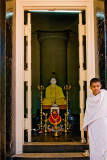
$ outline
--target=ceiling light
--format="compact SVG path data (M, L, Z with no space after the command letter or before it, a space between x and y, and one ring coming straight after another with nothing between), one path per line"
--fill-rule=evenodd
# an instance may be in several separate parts
M77 10L29 10L29 12L57 12L61 13L59 12L64 13L79 13L83 11Z

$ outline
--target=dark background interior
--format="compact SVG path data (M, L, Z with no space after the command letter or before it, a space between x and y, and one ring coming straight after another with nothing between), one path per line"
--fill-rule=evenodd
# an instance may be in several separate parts
M70 108L72 114L79 114L80 110L79 109L79 61L78 32L79 14L77 13L67 13L45 12L34 12L36 13L31 13L31 31L32 33L31 38L31 42L32 64L32 114L35 115L40 109L40 94L37 88L37 85L40 84L44 85L46 90L46 86L50 85L50 80L52 77L52 72L55 72L55 77L57 81L57 85L59 85L63 89L66 84L72 85L72 89L69 93L69 110ZM56 38L52 39L51 36L55 36L57 34L65 34L66 38L65 42L61 42L64 40L58 40L57 35ZM47 37L49 34L50 38L43 41L43 42L39 40L41 35ZM27 12L25 12L25 24L26 22ZM43 97L45 93L45 89L43 95ZM62 46L65 45L65 47Z

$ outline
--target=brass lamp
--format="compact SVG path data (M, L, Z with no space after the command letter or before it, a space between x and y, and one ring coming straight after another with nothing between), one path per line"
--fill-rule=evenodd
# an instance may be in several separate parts
M43 115L42 111L43 113L42 108L42 104L43 98L42 93L43 95L44 86L42 85L38 85L37 87L40 92L40 100L41 104L40 115L40 127L41 131L43 128L42 115Z
M71 85L66 85L65 84L64 89L66 92L66 97L67 107L65 117L65 132L67 132L67 131L66 127L67 129L69 125L68 118L69 112L68 111L68 107L69 95L68 97L69 92L71 89Z

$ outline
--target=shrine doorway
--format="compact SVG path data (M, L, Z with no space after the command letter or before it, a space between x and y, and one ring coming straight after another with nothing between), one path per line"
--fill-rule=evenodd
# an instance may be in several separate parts
M31 53L31 44L30 46L31 40L31 32L30 16L28 16L28 23L24 25L24 12L27 11L27 12L31 9L39 9L37 10L44 9L51 9L55 10L56 9L61 10L59 9L68 10L76 10L85 11L86 21L86 25L83 25L82 21L81 22L79 28L80 26L79 39L79 46L82 46L75 49L79 50L79 52L78 53L82 55L80 59L78 57L78 73L80 74L77 74L79 78L75 79L78 81L79 79L78 88L79 94L78 102L80 99L80 103L79 101L81 111L78 113L80 113L80 117L81 123L80 122L81 137L85 138L84 137L84 134L82 130L83 119L84 113L84 91L83 86L86 86L86 89L89 84L89 79L95 75L94 50L93 41L94 43L94 38L93 34L94 30L93 22L91 26L90 27L89 21L93 21L92 17L93 13L92 8L93 3L85 3L81 1L81 3L77 2L78 3L72 2L67 2L69 3L63 1L63 3L62 8L59 3L60 8L57 5L55 0L55 2L51 2L50 6L46 6L46 4L45 3L37 2L36 1L32 3L31 0L29 3L21 1L16 5L16 13L17 13L20 9L22 17L17 14L15 14L19 17L16 18L17 22L16 21L17 26L16 30L17 34L16 38L17 40L16 51L17 61L16 66L17 64L16 71L16 85L17 83L16 90L16 120L16 153L20 153L22 150L22 146L24 142L24 129L25 127L28 131L28 140L30 143L31 139L31 120L32 122L31 113L31 106L32 108L31 101L31 89L32 91L31 84L31 55L29 54L25 54L25 58L24 56L24 35L27 39L27 46L25 49L27 52L25 51L27 53ZM86 58L83 54L83 36L86 35L86 41L84 36L84 42L86 42L86 53L87 71L86 70L83 65L83 57ZM25 118L25 124L24 121L24 98L26 99L25 94L27 95L27 102L29 107L28 108L27 115ZM28 64L24 63L24 59L26 59L28 63ZM23 66L28 69L23 70ZM81 13L80 18L82 20L82 15ZM89 90L87 90L87 94L89 94ZM20 125L20 129L18 129L19 123ZM24 95L24 93L26 89L27 91ZM85 81L87 81L87 84L85 84ZM65 35L66 32L63 30ZM59 80L59 85L61 84ZM25 90L23 89L25 85L25 89ZM64 73L67 75L67 72ZM80 85L80 89L79 91L79 87ZM65 81L67 81L66 78ZM46 82L49 83L49 81ZM25 66L28 65L27 67ZM18 131L20 130L21 132Z
M27 87L30 88L30 85L28 85L29 79L27 83L25 75L25 95L24 93L25 101L24 109L25 125L27 119L31 125L31 129L29 132L28 126L25 126L25 136L24 134L25 141L29 141L31 133L31 141L72 141L81 140L80 122L81 122L83 117L81 116L81 121L80 120L80 109L85 108L84 102L82 100L82 108L80 108L80 87L84 85L83 96L85 102L87 91L87 87L86 72L87 68L86 59L86 34L85 36L86 30L86 14L84 9L83 11L79 10L75 11L71 10L65 11L67 10L59 11L61 10L56 11L38 10L30 10L25 12L24 17L25 28L26 26L27 28L29 17L31 22L31 33L26 29L25 38L25 42L24 67L25 71L29 70L30 60L31 62L31 84L32 88L31 93L31 105L32 111L29 112L30 109L28 104L28 100L29 95ZM54 134L55 130L55 126L49 122L49 118L50 114L50 110L48 106L44 107L43 104L41 107L41 99L40 92L37 86L43 86L44 88L42 95L43 100L45 97L46 88L50 85L50 80L54 77L57 81L57 85L61 87L66 100L66 92L64 89L65 85L71 86L72 89L69 91L68 102L68 106L60 109L61 122L58 126L58 130L60 137L56 139L52 138ZM31 57L29 61L30 56L29 51L25 51L30 47L30 42L29 38L30 34L31 34ZM68 112L67 120L69 124L67 125L67 129L65 129L66 124L65 123L65 113ZM45 118L44 114L48 113L47 117L47 124ZM84 72L84 77L80 74L82 69ZM82 85L81 83L81 75L84 80ZM83 44L79 46L79 41L82 41ZM83 33L80 32L83 27ZM83 48L82 54L79 54ZM28 117L31 117L31 120L28 120ZM45 126L47 131L45 134ZM80 70L78 69L80 64ZM40 112L42 107L42 113ZM83 65L81 68L81 63ZM67 133L65 136L65 131ZM83 111L81 113L84 114Z

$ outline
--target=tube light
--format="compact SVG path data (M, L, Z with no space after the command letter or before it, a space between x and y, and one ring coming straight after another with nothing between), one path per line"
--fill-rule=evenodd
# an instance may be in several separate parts
M79 13L83 11L77 10L29 10L29 12L57 12L61 13L59 12L64 13Z

